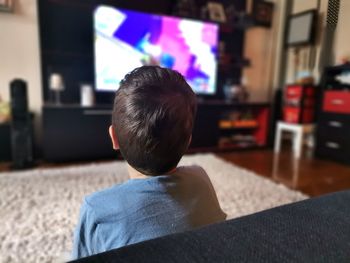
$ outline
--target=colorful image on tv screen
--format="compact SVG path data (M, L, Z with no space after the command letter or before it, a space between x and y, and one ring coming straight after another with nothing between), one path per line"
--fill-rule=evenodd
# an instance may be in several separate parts
M94 18L95 40L95 67L96 89L103 91L115 91L119 86L120 82L126 74L135 68L144 65L158 65L176 70L182 74L195 92L199 94L214 94L216 87L218 28L216 24L186 19L142 13L105 6L99 6L95 11Z

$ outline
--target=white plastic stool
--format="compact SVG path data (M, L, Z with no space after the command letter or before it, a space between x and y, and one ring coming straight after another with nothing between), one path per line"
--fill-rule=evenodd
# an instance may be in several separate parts
M293 144L293 149L294 157L298 159L302 156L301 155L303 144L303 138L305 134L309 134L313 133L314 129L314 125L312 124L297 124L287 123L282 121L278 121L276 129L275 142L274 152L279 153L281 148L282 132L284 131L288 131L293 133L293 138L292 136Z

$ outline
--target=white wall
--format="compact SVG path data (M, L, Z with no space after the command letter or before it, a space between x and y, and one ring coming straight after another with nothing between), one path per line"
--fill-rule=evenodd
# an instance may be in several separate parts
M339 18L336 32L334 48L335 61L336 65L340 63L342 57L348 57L350 61L350 35L349 31L350 25L350 1L348 0L342 0L340 3L340 7Z
M249 58L251 62L251 66L244 69L243 74L248 81L247 87L250 94L250 101L269 102L274 84L273 84L277 53L279 41L278 40L281 29L281 18L280 16L282 8L283 0L269 0L275 4L274 8L273 23L271 28L255 27L248 29L245 33L244 57ZM251 8L252 0L248 1L248 13Z
M15 9L13 13L8 13L0 12L0 95L5 101L9 101L9 82L15 78L21 78L27 81L28 85L29 107L36 115L36 137L39 138L40 129L38 129L40 121L40 115L42 103L42 94L40 66L39 47L38 19L37 12L37 0L15 0Z
M249 79L248 87L252 101L270 101L273 89L279 88L278 85L279 73L282 67L286 67L285 83L294 83L294 61L293 48L286 49L287 59L285 65L280 65L280 59L284 41L283 35L284 33L283 22L286 18L284 12L285 0L269 0L275 4L275 8L273 25L271 29L257 28L250 29L246 32L244 56L250 58L252 63L251 67L244 69L244 75ZM335 59L334 64L340 64L342 58L347 56L350 60L350 36L349 32L350 18L350 0L342 0L341 3L338 23L335 38L335 42L333 51ZM314 68L312 72L317 84L322 73L318 66L322 47L323 30L325 26L327 13L328 0L320 0L319 18L316 35ZM293 14L307 10L317 8L317 0L294 0L292 10ZM304 54L307 59L310 52L310 48L302 48L300 51L300 61ZM252 1L249 0L248 5Z
M251 65L243 70L243 75L247 81L247 88L250 94L249 101L255 101L265 102L269 100L270 79L270 72L272 65L272 49L271 51L272 43L272 34L271 30L263 28L253 28L246 31L245 36L244 57L249 58L251 63Z
M335 37L334 42L333 50L334 58L333 64L335 65L340 64L343 57L348 57L350 60L350 36L349 32L350 18L350 0L340 0L340 8L337 28ZM316 67L313 71L313 74L316 80L316 84L318 82L322 73L318 68L319 59L322 48L322 44L323 30L325 26L327 13L328 4L328 0L321 0L320 6L319 19L319 23L317 33L316 46L315 44L316 52L316 59L315 63ZM293 13L298 13L310 9L317 7L317 0L294 0ZM287 75L286 82L290 83L294 82L293 58L292 49L288 50ZM308 52L307 48L300 52Z
M299 59L300 66L297 70L308 70L302 66L304 57L309 62L309 57L312 52L313 48L315 53L314 67L311 72L315 79L317 84L318 80L319 81L321 73L318 67L319 60L322 48L322 44L323 32L325 24L327 12L328 0L320 0L320 11L318 15L318 23L316 33L316 39L315 46L311 48L309 47L300 48ZM295 58L294 53L294 48L292 47L287 49L287 55L286 84L295 83L295 71L294 62ZM317 8L317 0L294 0L292 10L292 14L294 14L308 10Z

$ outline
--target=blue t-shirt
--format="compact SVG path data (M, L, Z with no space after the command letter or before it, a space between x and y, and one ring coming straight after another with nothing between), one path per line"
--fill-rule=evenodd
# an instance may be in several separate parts
M205 171L198 166L178 167L176 172L170 175L155 176L144 179L131 179L126 182L96 193L86 197L81 208L79 221L74 234L73 259L79 258L150 239L187 230L226 219L226 214L221 210L213 187Z

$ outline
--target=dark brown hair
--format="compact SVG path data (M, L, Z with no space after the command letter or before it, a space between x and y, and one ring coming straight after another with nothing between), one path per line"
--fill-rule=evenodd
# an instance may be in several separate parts
M135 169L144 174L151 175L159 175L167 172L176 167L182 156L187 149L191 135L196 111L196 98L194 93L181 74L170 69L163 68L156 66L143 66L128 73L121 82L120 87L116 93L112 116L112 124L117 136L121 153L125 160Z

